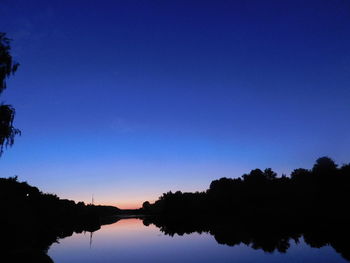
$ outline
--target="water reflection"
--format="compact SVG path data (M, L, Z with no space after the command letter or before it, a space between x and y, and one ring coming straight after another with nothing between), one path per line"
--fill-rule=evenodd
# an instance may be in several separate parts
M333 247L345 259L350 260L350 245L348 241L350 234L350 228L348 224L319 224L315 223L306 225L288 224L265 221L263 219L246 221L242 222L234 218L226 217L216 218L177 218L156 217L144 219L144 225L155 224L165 235L173 236L176 234L180 235L205 232L213 236L218 243L230 246L235 246L243 244L254 249L259 249L271 253L277 251L281 253L286 253L291 246L291 243L298 244L300 240L304 240L306 244L313 248L319 248L327 246Z
M349 247L345 238L350 233L346 228L337 226L310 229L306 232L302 232L300 226L294 228L283 226L276 227L268 226L264 227L240 224L227 219L213 220L203 220L148 218L142 220L133 218L120 220L113 224L103 226L100 230L90 233L74 234L70 237L65 238L52 245L48 253L55 263L76 262L205 262L331 262L347 262Z

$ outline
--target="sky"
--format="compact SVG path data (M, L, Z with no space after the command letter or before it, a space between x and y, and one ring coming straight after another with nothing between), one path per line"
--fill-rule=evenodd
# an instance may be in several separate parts
M238 177L254 168L271 168L281 174L289 174L295 167L311 168L318 156L330 156L340 165L350 162L350 0L306 0L167 1L57 0L53 1L0 0L0 32L5 32L12 40L12 56L21 64L17 73L8 80L8 88L0 97L1 102L12 104L16 109L15 126L21 129L22 135L16 138L15 145L4 152L0 159L0 177L17 176L22 180L61 197L89 203L93 194L95 203L113 205L123 208L137 208L146 200L153 201L165 191L202 191L208 188L212 180L224 177Z

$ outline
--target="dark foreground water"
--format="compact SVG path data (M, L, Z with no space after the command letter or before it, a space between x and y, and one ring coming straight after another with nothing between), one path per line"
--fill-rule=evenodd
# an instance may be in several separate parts
M59 240L59 243L54 243L50 248L48 253L55 263L78 263L82 262L86 263L93 262L105 263L126 262L202 262L242 262L246 263L251 262L283 262L287 263L292 262L308 262L327 263L350 262L346 260L330 246L326 245L319 248L312 247L304 241L303 237L299 238L297 242L292 239L288 239L289 248L283 253L278 251L268 252L253 246L250 242L244 242L244 240L237 245L219 244L214 236L209 233L203 232L202 233L194 232L190 234L174 234L173 236L165 234L168 231L162 231L152 224L148 226L144 225L142 219L132 219L124 219L110 225L105 225L99 230L92 233L88 232L73 235Z

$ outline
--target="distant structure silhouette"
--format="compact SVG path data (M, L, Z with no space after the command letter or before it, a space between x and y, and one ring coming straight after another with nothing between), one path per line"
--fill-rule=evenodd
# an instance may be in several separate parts
M90 232L89 246L91 250L92 247L93 235L93 232Z

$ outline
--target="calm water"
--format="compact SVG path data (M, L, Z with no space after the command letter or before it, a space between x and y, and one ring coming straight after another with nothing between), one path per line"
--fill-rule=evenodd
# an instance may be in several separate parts
M54 243L48 251L49 256L53 259L55 263L90 262L100 262L98 263L117 262L270 262L308 262L329 263L348 262L339 255L332 247L326 246L319 248L311 248L301 239L297 245L294 241L290 242L291 246L286 253L275 252L269 253L259 249L257 250L245 245L230 246L218 244L212 235L205 233L197 233L187 234L180 236L176 234L172 237L168 235L164 235L155 225L145 226L141 220L137 219L124 219L110 225L105 225L99 230L93 233L92 235L88 232L80 234L73 234L72 236L59 240L59 243Z

